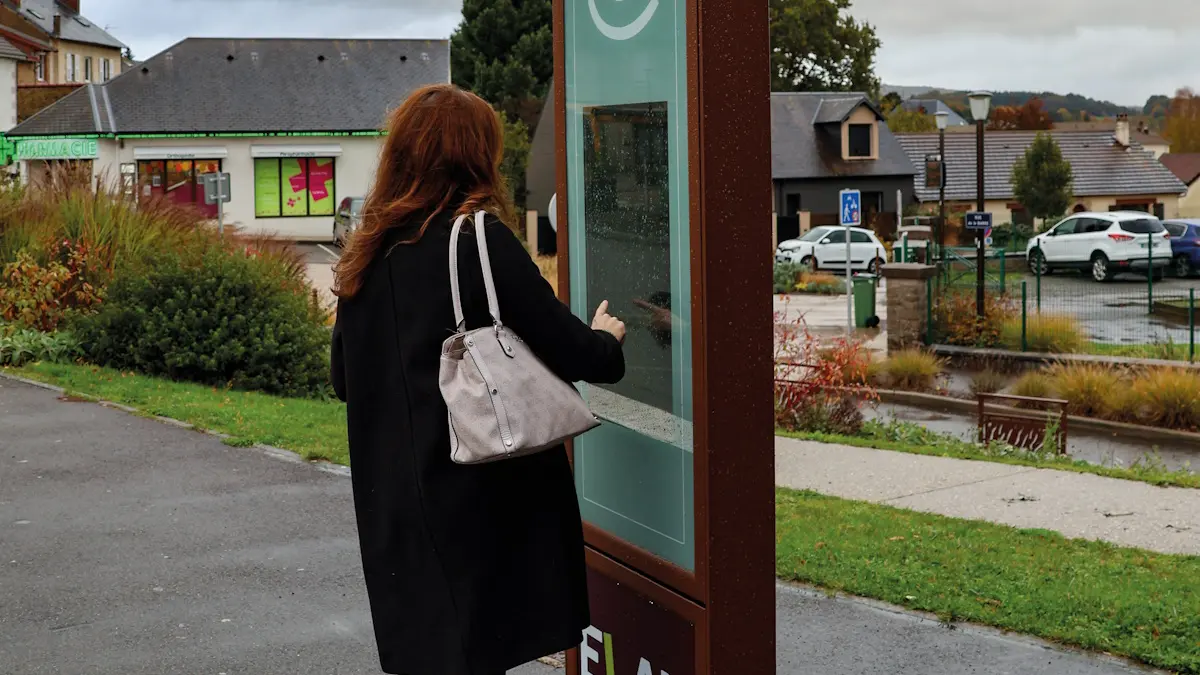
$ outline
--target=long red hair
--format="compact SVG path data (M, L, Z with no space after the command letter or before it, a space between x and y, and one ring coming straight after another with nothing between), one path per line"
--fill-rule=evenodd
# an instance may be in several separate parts
M389 229L414 226L421 220L414 234L399 243L410 244L419 241L438 214L455 207L455 216L487 210L511 225L512 207L500 168L503 152L503 127L496 112L482 98L452 85L440 84L419 89L388 117L386 139L373 185L364 204L362 220L335 269L334 293L341 298L351 298L361 289L367 269L379 253Z

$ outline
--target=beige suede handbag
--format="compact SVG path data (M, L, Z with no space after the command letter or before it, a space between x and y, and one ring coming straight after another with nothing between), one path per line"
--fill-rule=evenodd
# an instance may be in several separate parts
M440 359L439 387L447 407L452 461L459 464L480 464L529 455L557 446L566 440L597 427L599 423L575 388L558 377L536 357L527 345L501 321L484 228L485 211L475 214L475 229L489 312L493 325L466 332L458 270L458 240L467 216L458 217L451 232L449 264L456 333L444 342Z

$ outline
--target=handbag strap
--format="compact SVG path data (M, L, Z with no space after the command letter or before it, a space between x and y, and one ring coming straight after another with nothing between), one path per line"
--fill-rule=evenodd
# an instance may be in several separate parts
M475 229L478 242L479 255L489 312L494 324L500 327L501 321L487 243L485 225L486 211L479 210L475 215ZM465 321L460 292L460 282L458 270L458 246L460 234L467 217L463 215L458 217L452 228L450 242L449 261L452 297L456 325L459 331L465 329Z

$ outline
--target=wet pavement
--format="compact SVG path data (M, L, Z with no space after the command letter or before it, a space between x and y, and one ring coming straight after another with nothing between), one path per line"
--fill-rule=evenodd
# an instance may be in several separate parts
M0 670L6 675L76 674L101 675L250 675L288 673L367 675L379 672L358 555L349 479L302 463L283 461L255 450L229 448L213 437L91 404L58 402L55 393L0 379L0 598ZM779 585L776 595L778 674L793 675L895 673L1003 675L1012 674L1112 675L1147 672L1104 657L1066 650L1035 640L965 625L950 631L937 620L855 598L831 598L807 589ZM509 675L550 675L561 670L532 663Z

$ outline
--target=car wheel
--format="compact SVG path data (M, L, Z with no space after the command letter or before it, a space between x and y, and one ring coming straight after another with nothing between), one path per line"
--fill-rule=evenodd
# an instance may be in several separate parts
M816 271L817 267L815 258L812 256L806 256L801 259L800 264L806 267L812 271Z
M879 275L881 260L877 257L868 263L867 270L866 270L868 274L875 275Z
M1030 254L1030 268L1036 275L1047 276L1051 274L1051 270L1043 254L1040 249L1034 249Z
M1190 260L1187 256L1180 256L1175 259L1174 271L1177 277L1182 278L1188 278L1192 276L1193 270Z
M1102 253L1098 253L1093 256L1091 269L1093 279L1098 282L1109 282L1114 276L1109 259Z

